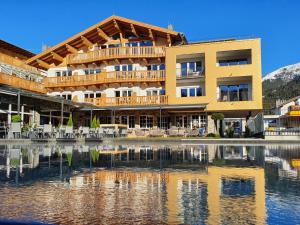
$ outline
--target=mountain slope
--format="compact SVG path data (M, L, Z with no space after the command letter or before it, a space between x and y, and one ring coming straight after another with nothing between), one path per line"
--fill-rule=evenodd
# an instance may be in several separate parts
M275 107L276 99L289 99L294 97L300 95L300 63L295 64L283 67L268 74L263 78L263 84L264 108L271 108Z

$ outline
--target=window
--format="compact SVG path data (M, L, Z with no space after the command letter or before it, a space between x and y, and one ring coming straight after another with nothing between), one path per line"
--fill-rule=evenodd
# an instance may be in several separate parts
M188 89L186 88L182 88L181 91L181 97L188 97Z
M135 128L135 116L129 116L129 120L128 127L131 128Z
M238 65L242 65L249 64L247 58L243 58L239 59L233 59L223 60L219 60L219 66L229 66Z
M96 98L100 98L101 97L101 93L99 92L95 94Z
M115 97L128 97L132 96L132 90L125 90L119 91L120 90L116 91L115 92Z
M56 76L59 77L61 76L61 72L60 71L56 71Z
M249 88L248 84L242 84L238 85L221 85L219 86L220 94L219 100L222 101L248 101L249 99L248 94L249 96Z
M181 97L197 97L202 96L202 88L200 87L183 87L185 88L181 88Z
M181 65L177 65L177 69L176 67L177 72L176 73L178 77L186 77L192 75L199 75L202 70L202 62L200 61L197 61L193 62L184 62L179 64Z
M153 116L149 116L145 115L147 116L140 116L140 127L143 128L152 128L153 126Z
M126 64L122 65L116 65L115 67L115 71L132 71L133 69L133 65L131 64Z
M155 96L159 95L159 90L154 90L156 89L152 90L147 90L146 93L147 96Z
M157 117L158 125L159 128L164 129L169 129L170 127L170 117L166 116L162 116L161 118L159 117Z
M86 75L99 73L102 71L99 69L86 69L84 70L85 74Z
M166 93L165 94L165 89L161 89L160 91L160 95L165 95Z

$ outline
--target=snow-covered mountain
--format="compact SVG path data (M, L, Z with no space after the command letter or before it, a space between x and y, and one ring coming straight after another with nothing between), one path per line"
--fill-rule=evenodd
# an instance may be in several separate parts
M276 100L286 100L300 95L300 63L296 63L298 64L289 65L278 69L266 75L263 79L263 95L264 107L265 109L270 108L274 108Z
M269 80L271 80L270 81L279 79L286 82L293 80L295 77L300 76L300 63L296 63L298 64L294 64L283 67L276 70L268 74L264 77L263 78L263 82Z

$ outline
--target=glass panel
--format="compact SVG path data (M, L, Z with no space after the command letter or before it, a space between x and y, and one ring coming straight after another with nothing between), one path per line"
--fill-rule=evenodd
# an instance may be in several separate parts
M188 70L188 74L192 74L195 70L196 72L196 63L194 62L189 62Z
M116 66L115 67L115 71L120 71L120 66L118 65Z
M129 128L134 128L135 126L135 117L133 116L129 116Z
M250 100L248 98L248 85L246 84L241 84L243 85L239 85L239 101L246 101Z
M133 66L134 65L130 64L128 66L128 71L132 71L133 70Z
M97 74L98 74L102 71L99 69L97 69L95 70Z
M187 76L187 63L181 63L181 76Z
M96 93L96 98L100 98L101 97L101 93Z
M128 90L128 95L129 97L132 96L132 91L130 90Z
M181 91L181 97L187 97L187 89L186 88L182 88Z
M196 96L202 96L202 89L203 88L200 87L196 88Z
M202 69L202 62L201 61L197 61L196 64L196 71L200 72Z
M127 71L127 65L122 65L122 71Z
M228 98L228 86L222 85L219 87L220 91L220 101L226 101L230 100Z
M161 64L160 66L160 70L165 70L165 64Z
M120 91L115 91L115 97L120 97Z
M188 96L193 97L194 97L196 93L195 92L195 88L190 88L189 92L190 90L190 95Z
M154 64L152 66L152 70L158 70L158 65Z
M146 91L146 95L149 96L151 96L151 91L147 90L149 91Z
M236 85L231 85L233 86L229 86L229 97L230 101L238 101L238 86Z
M160 90L160 95L165 95L165 90L163 89Z

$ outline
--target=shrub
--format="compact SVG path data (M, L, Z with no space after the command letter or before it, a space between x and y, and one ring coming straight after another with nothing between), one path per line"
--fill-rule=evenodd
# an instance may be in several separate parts
M224 115L225 114L221 113L216 112L218 113L213 113L211 117L212 119L213 120L214 120L215 128L217 131L217 125L218 121L220 121L224 120ZM221 128L222 122L221 124L220 122L220 130Z
M219 134L211 133L209 133L205 136L208 137L212 137L219 138L220 137Z
M67 126L73 126L72 114L70 114L67 124Z
M97 128L97 119L95 115L92 120L91 127L92 128Z
M19 115L13 115L12 118L12 122L14 123L21 122L21 115L17 114Z

